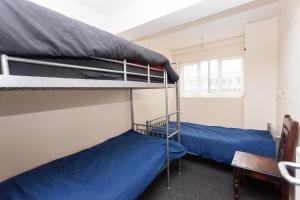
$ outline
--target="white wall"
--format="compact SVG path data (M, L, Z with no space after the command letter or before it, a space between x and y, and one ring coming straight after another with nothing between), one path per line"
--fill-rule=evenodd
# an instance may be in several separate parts
M235 37L224 40L204 44L192 47L187 48L179 49L173 51L174 59L178 60L181 62L185 62L198 61L203 59L207 59L225 57L236 55L241 55L245 52L243 52L244 46L244 36L237 36L239 37Z
M268 121L276 125L276 103L277 81L278 38L278 17L251 23L246 25L245 30L245 35L229 39L183 49L174 50L174 58L182 62L196 61L202 59L207 59L237 55L241 55L245 58L244 68L244 74L245 98L236 98L183 98L181 102L183 115L181 120L214 125L220 125L234 127L240 127L258 129L266 129ZM246 48L246 53L242 50Z
M153 90L135 90L133 94L134 98L134 103L135 121L140 123L144 123L148 120L154 119L158 117L165 116L166 112L165 101L165 94L163 89L157 89ZM169 107L169 111L170 113L175 111L176 107L175 102L175 89L169 89L169 99L168 103Z
M245 60L245 86L244 109L244 128L266 129L267 123L270 122L275 125L276 117L276 99L277 77L277 68L278 46L278 18L273 18L257 22L246 25L245 30L245 43L246 51L244 56Z
M235 98L209 98L193 97L189 98L185 97L181 99L182 121L198 123L203 124L213 125L217 125L229 127L243 127L243 97ZM238 37L232 38L225 40L207 44L197 46L189 48L179 49L174 52L174 59L183 62L198 61L202 59L206 59L223 57L230 56L242 55L244 47L244 39L243 35Z
M300 50L300 2L299 0L285 0L283 2L282 9L280 14L279 27L279 57L278 80L278 90L277 113L277 132L281 132L283 116L286 114L290 114L295 120L300 121L300 64L300 58L299 54ZM299 187L296 187L296 198L294 195L294 188L291 189L291 199L295 199L298 200L300 195L300 191ZM299 146L299 140L298 143Z
M282 12L281 10L279 25L280 30L279 37L279 55L278 92L279 96L277 106L277 130L279 131L281 127L284 114L289 114L295 119L299 121L300 119L300 54L299 56L300 48L300 0L285 0L283 3Z
M182 110L181 120L186 122L199 123L203 124L221 126L230 127L234 127L243 128L243 98L181 98L181 112Z
M112 91L24 91L0 92L0 125L1 129L0 134L0 181L24 171L39 165L94 145L123 132L130 128L130 111L128 90Z
M136 90L133 92L134 100L134 108L136 117L136 121L140 123L145 123L146 120L150 120L165 115L166 110L165 109L165 94L163 89L156 89L152 90ZM144 40L138 42L138 44L155 51L160 53L167 57L172 63L173 60L172 51L168 49L164 48L154 40ZM175 89L169 88L169 102L168 100L169 107L169 112L174 112L176 108L176 93Z

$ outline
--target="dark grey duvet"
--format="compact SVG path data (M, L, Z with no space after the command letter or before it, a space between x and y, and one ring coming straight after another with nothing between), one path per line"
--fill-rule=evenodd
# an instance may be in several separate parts
M114 35L65 16L43 7L26 0L0 0L0 54L5 54L13 56L49 58L83 58L100 57L112 59L125 59L151 65L161 65L166 68L171 81L178 81L178 76L171 67L167 58L160 54L133 43Z

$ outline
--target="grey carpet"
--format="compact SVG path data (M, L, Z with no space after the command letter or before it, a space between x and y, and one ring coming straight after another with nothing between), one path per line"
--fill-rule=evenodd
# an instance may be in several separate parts
M164 172L158 176L140 197L139 200L209 200L233 200L233 185L232 168L210 160L188 155L182 161L182 175L179 176L177 172L177 167L175 163L171 166L175 169L171 169L171 187L169 191L166 187L166 173ZM252 179L247 178L242 181L244 185L241 189L241 200L275 200L280 199L280 192L271 184L257 181Z

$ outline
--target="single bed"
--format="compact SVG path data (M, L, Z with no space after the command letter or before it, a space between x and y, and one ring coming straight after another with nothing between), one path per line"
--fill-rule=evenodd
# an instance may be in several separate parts
M204 125L185 122L181 122L180 125L180 143L186 148L189 153L197 155L214 160L215 161L226 164L231 164L235 151L241 151L269 157L274 158L275 156L275 142L272 135L269 131L259 130L244 129L232 128L228 128L217 126L210 126ZM170 122L168 127L173 128L177 126L177 124L173 122ZM164 130L164 126L160 126L159 128L155 128L156 132L159 129Z
M131 130L113 138L108 140L103 143L69 156L56 160L14 177L0 183L0 200L56 200L60 199L67 200L81 200L85 199L92 200L114 200L118 199L127 200L132 200L137 198L160 172L164 167L166 160L166 141L160 138L144 135ZM170 159L180 158L186 154L185 148L176 142L170 141Z

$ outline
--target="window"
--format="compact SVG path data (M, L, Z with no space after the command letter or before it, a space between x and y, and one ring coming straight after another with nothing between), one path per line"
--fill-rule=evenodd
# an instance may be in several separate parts
M225 97L242 96L243 92L243 61L241 57L234 58L225 58L219 59L203 60L198 62L190 63L183 63L180 68L181 91L181 95L187 97L200 96L216 96Z

